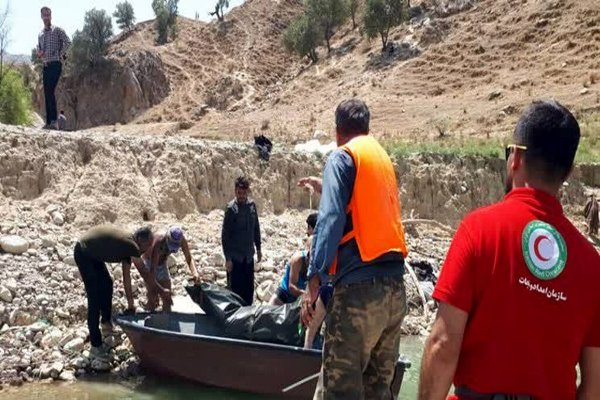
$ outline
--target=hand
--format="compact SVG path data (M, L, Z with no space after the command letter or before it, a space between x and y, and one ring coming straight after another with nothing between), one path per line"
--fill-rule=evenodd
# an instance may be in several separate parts
M317 177L311 176L309 177L305 177L299 180L298 184L296 184L300 187L307 188L305 189L311 190L311 189L320 194L322 191L322 179Z
M192 275L192 279L194 282L194 284L199 284L201 280L200 281L200 277L199 274L195 271L196 272Z
M225 265L227 273L228 272L232 272L233 268L233 262L231 260L227 260L229 261L226 261Z
M312 321L314 312L313 304L310 300L310 295L307 293L302 296L301 305L301 321L304 326L308 327Z
M43 58L44 54L44 52L42 50L38 49L37 52L37 57L41 59Z
M260 263L262 260L262 254L259 250L259 252L257 252L257 261L255 262Z

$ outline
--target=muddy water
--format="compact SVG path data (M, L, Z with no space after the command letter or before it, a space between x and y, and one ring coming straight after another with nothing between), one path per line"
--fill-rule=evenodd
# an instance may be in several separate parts
M171 381L161 381L147 377L131 382L122 383L96 380L92 381L79 381L74 384L53 385L33 384L0 392L0 400L36 400L40 399L49 400L253 400L266 399L266 397L249 394L211 388L207 388ZM400 398L410 400L415 399L417 386L419 365L424 339L414 337L402 338L401 351L411 360L412 366L405 375Z

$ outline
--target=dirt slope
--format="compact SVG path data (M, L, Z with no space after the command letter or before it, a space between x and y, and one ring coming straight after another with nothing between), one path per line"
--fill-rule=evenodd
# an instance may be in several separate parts
M377 134L422 140L439 136L441 130L447 135L471 137L501 136L509 132L521 107L533 99L551 97L557 98L578 111L595 110L600 106L600 8L597 0L458 0L436 1L412 2L424 10L414 9L412 21L393 31L391 37L397 47L393 55L381 55L379 40L369 41L348 26L342 27L333 39L333 53L329 56L320 48L321 61L312 67L281 50L281 34L290 19L301 11L301 2L293 0L251 0L230 12L224 25L181 19L179 40L164 46L153 46L153 26L148 22L130 38L115 47L115 52L151 47L158 51L166 66L172 89L167 99L135 119L139 123L165 121L196 121L189 134L212 137L249 137L262 129L272 136L291 141L308 137L317 129L332 130L332 110L341 99L356 95L368 101L374 114L373 125Z
M183 18L178 21L178 39L163 46L155 46L156 31L152 21L141 24L131 36L112 48L112 54L121 55L145 49L157 51L164 63L171 85L171 94L158 106L153 108L138 118L135 122L188 121L199 121L205 113L205 104L220 112L227 110L252 110L259 103L267 88L280 82L294 61L281 50L281 34L291 19L301 11L301 0L251 0L228 13L225 23L206 23Z

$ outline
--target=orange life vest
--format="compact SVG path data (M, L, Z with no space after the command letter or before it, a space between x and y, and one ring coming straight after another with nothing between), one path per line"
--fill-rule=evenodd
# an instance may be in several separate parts
M372 136L362 135L353 139L342 147L353 159L356 171L356 175L353 190L347 212L348 216L352 219L352 230L344 235L339 245L341 246L352 239L356 240L362 262L369 262L387 253L394 252L401 253L405 258L408 254L401 217L401 210L395 173L391 159L381 145ZM335 275L337 268L337 256L330 268L330 275Z

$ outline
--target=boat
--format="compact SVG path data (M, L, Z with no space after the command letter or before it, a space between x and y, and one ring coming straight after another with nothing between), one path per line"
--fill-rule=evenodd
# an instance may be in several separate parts
M217 323L215 319L205 314L169 313L121 315L116 318L117 323L127 335L141 361L141 367L148 372L161 376L182 379L204 385L288 399L312 399L318 379L321 363L321 351L277 344L236 339L224 336L224 328ZM410 367L410 363L400 356L396 366L392 387L393 393L399 394L405 370Z

